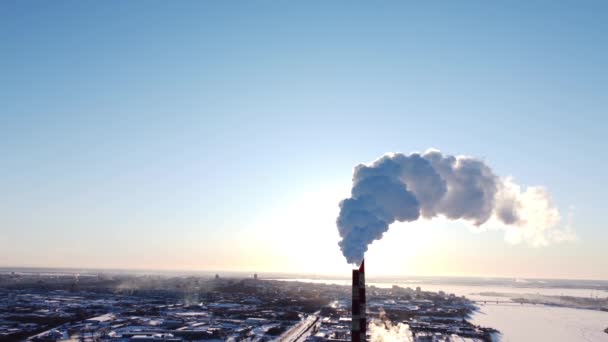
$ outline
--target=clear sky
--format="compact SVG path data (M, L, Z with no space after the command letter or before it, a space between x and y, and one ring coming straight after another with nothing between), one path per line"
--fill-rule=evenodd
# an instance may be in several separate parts
M508 244L501 231L474 232L463 223L439 220L394 226L383 240L374 243L367 255L370 274L467 275L608 279L608 219L605 211L608 168L605 136L608 125L608 2L510 1L506 2L364 1L6 1L0 2L0 266L34 266L311 272L347 274L350 270L338 248L335 223L339 200L348 195L353 167L388 152L423 151L432 146L450 154L466 154L483 158L501 176L512 176L519 184L547 186L565 218L569 214L578 240L544 247Z

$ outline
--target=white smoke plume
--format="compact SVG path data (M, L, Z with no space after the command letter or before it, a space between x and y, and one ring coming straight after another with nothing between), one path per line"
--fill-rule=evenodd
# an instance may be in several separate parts
M395 325L389 320L376 320L371 321L368 325L368 330L370 333L370 342L394 342L413 341L413 337L408 325L403 323L399 323Z
M348 262L356 264L361 261L370 243L381 238L393 222L415 221L421 217L429 219L438 216L443 216L449 219L463 219L479 227L490 220L499 222L506 231L506 240L513 243L525 241L533 245L545 245L554 241L572 240L575 234L569 228L565 232L557 227L561 219L559 211L553 204L550 194L542 187L528 187L524 190L510 178L500 178L481 160L466 156L445 155L436 150L430 150L422 154L418 153L407 155L399 153L388 154L368 165L361 164L355 167L351 197L340 202L340 212L337 223L341 239L339 246Z

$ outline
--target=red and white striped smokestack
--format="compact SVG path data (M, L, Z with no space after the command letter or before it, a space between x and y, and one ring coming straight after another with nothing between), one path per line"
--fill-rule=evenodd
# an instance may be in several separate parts
M367 327L366 318L366 305L365 282L365 277L364 260L363 260L358 270L354 269L352 273L352 323L351 336L353 342L366 342L366 331Z

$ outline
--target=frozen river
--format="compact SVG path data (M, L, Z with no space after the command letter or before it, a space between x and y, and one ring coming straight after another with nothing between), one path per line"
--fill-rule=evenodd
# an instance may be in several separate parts
M501 331L500 342L539 341L571 342L598 341L608 341L608 335L602 331L608 326L608 312L557 307L513 304L489 304L480 306L480 311L473 316L472 322L479 325L492 327Z

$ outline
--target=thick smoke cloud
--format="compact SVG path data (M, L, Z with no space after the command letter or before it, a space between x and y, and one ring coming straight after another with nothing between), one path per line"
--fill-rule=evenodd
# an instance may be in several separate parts
M354 171L351 197L340 202L340 213L336 223L342 240L338 243L348 263L360 263L370 243L381 238L392 223L414 221L422 217L427 219L440 216L455 220L460 219L466 220L479 227L493 218L507 226L516 227L520 230L508 229L507 240L514 242L525 240L535 245L545 245L555 236L564 241L572 235L557 231L554 227L560 220L559 211L554 207L547 191L539 187L529 187L524 191L510 179L500 179L483 161L470 157L445 155L433 149L422 154L416 153L406 155L398 153L384 156L369 165L358 165Z

